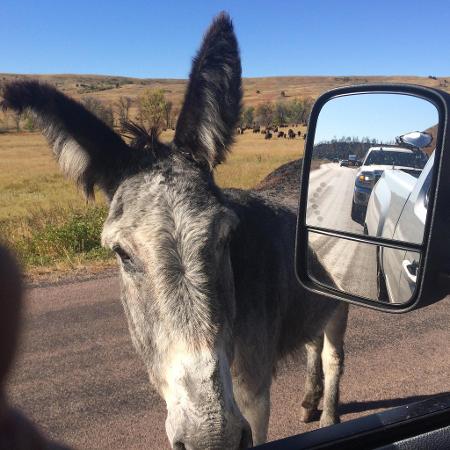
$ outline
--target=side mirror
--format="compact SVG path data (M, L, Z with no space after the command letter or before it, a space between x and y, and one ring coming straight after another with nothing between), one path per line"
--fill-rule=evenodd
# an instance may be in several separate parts
M308 290L333 298L388 312L404 312L434 303L450 293L450 136L448 117L450 109L450 96L443 91L410 85L362 85L328 91L318 99L311 112L302 171L296 245L296 271L299 282Z

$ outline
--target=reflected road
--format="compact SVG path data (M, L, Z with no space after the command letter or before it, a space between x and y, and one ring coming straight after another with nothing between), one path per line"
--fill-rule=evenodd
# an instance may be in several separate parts
M363 227L351 219L351 207L353 191L357 168L344 167L340 167L338 163L325 163L318 169L311 173L308 195L307 225L343 231L363 234Z
M351 208L354 184L357 168L341 167L336 163L326 163L311 173L308 197L307 225L316 226L336 230L363 234L363 227L351 219ZM320 260L332 277L337 286L344 291L372 299L377 299L376 271L376 246L358 243L348 240L311 233L309 241L311 246L316 252Z

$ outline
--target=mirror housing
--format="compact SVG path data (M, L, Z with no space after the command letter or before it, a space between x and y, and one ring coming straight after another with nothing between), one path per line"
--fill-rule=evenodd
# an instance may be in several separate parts
M379 85L359 85L335 89L327 92L318 98L312 109L310 117L301 176L296 243L296 272L298 280L305 289L332 299L336 299L382 311L396 313L406 312L435 303L450 293L450 130L448 125L450 106L450 95L440 90L413 85L401 84L383 84ZM308 241L309 233L315 232L334 237L372 245L395 246L400 249L412 250L401 241L387 240L379 237L365 236L343 231L321 229L307 225L307 207L311 165L313 154L317 123L320 113L325 104L331 100L340 97L358 94L400 94L414 96L431 102L437 109L439 122L435 145L433 175L427 200L430 210L425 223L423 243L419 246L423 256L417 271L417 285L413 296L408 303L394 304L377 302L319 283L308 271L309 246ZM403 144L415 145L428 137L409 133L399 138Z

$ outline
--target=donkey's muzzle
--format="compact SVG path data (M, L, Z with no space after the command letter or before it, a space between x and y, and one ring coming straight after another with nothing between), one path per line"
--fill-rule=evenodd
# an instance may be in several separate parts
M253 446L252 433L248 424L244 424L240 434L240 439L227 439L224 441L219 441L213 438L209 439L194 439L190 438L182 439L178 439L173 445L173 450L221 450L225 449L230 450L244 450Z

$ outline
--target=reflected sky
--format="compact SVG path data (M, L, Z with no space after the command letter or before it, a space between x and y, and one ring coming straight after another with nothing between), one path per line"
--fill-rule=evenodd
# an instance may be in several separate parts
M427 100L408 95L392 94L358 94L332 99L325 105L320 112L317 124L315 140L316 144L334 139L339 139L344 136L350 137L375 139L379 142L395 142L395 137L413 131L423 131L437 124L439 120L437 108Z

